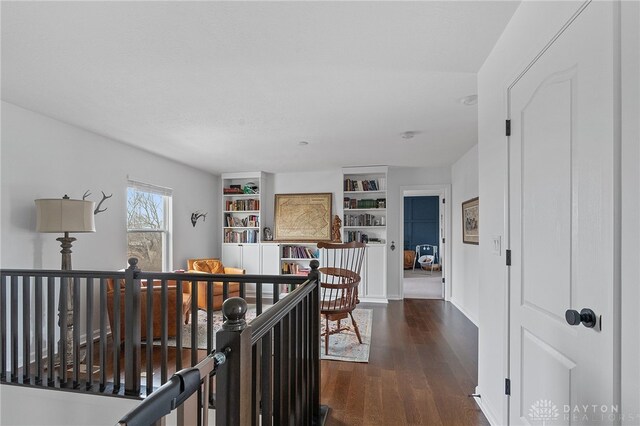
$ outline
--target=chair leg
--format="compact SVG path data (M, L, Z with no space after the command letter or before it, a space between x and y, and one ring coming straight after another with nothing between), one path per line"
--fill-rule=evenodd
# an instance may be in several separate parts
M358 326L357 325L355 321L351 312L349 312L349 314L351 318L353 327L359 342L361 344L363 343L361 337Z
M325 355L328 355L329 343L329 323L328 316L325 316Z

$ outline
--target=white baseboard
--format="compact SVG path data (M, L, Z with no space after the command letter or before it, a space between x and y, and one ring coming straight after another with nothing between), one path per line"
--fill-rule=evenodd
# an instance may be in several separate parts
M449 301L462 313L477 327L479 328L478 321L473 317L457 302L455 298L452 297Z
M388 304L388 299L384 298L359 298L359 299L361 303L380 304Z
M501 424L496 419L493 413L485 402L482 397L478 398L474 398L476 403L484 415L492 426L498 426ZM481 389L477 386L475 389L476 394L482 395Z

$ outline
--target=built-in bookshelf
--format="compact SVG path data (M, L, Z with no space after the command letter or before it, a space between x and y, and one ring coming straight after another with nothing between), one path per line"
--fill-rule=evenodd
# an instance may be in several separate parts
M315 243L298 243L294 244L282 244L280 247L280 270L283 275L289 274L302 275L306 276L310 271L309 262L314 259L319 259L319 250Z
M370 244L386 244L386 230L387 178L386 167L364 167L343 169L343 238L344 242L359 241Z
M223 221L222 228L223 244L258 244L260 240L261 213L262 201L261 197L262 173L240 173L222 174L222 191Z

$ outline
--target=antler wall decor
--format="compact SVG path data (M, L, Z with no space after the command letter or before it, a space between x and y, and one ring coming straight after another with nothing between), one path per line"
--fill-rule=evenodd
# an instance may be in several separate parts
M209 213L202 213L198 211L191 213L191 222L194 228L195 227L197 222L201 217L203 220L203 222L206 221L206 215Z
M105 191L101 191L102 195L102 199L100 201L97 205L94 211L94 215L96 215L99 213L106 211L107 209L106 207L102 209L101 208L101 207L105 200L112 197L114 195L112 194L111 194L107 196L104 192ZM88 189L84 194L82 198L84 201L88 196L92 195Z

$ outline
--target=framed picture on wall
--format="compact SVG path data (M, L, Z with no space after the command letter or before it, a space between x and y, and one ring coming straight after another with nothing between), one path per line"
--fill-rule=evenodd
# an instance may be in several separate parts
M479 245L479 198L475 197L462 203L462 229L463 243Z
M306 242L331 241L332 207L332 193L301 193L297 194L275 194L274 241L302 241Z

